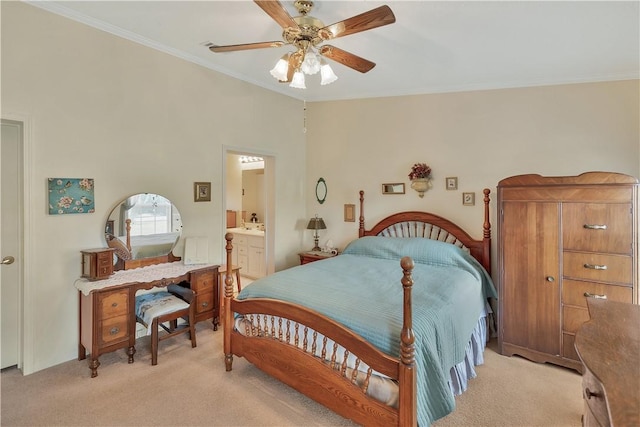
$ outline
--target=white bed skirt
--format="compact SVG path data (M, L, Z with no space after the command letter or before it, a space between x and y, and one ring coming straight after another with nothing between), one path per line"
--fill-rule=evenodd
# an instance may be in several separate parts
M485 349L487 340L487 316L484 312L472 333L471 339L467 344L465 351L465 359L460 363L451 368L449 385L453 395L459 395L466 391L468 384L468 380L476 377L475 366L484 364L483 353Z

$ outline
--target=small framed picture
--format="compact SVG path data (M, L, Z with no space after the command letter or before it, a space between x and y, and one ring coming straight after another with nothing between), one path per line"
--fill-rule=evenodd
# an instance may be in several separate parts
M446 190L457 190L458 188L458 178L456 177L447 177L446 180Z
M211 201L211 182L194 182L194 201L197 202Z
M475 204L475 193L473 192L464 192L462 195L462 201L463 205L468 206L474 206Z
M355 222L355 204L345 204L344 207L344 222Z

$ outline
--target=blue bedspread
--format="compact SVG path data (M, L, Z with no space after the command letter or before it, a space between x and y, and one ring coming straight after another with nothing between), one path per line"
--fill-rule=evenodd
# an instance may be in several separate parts
M412 297L417 371L418 403L418 420L420 425L426 426L453 411L455 403L448 384L450 368L464 359L465 347L484 308L487 297L497 297L496 291L487 273L473 257L451 244L420 238L366 237L353 241L340 256L284 270L254 282L243 289L238 298L266 297L284 300L303 305L322 313L354 331L385 353L393 357L399 357L402 322L403 293L401 284L402 272L399 261L402 256L411 256L414 261Z

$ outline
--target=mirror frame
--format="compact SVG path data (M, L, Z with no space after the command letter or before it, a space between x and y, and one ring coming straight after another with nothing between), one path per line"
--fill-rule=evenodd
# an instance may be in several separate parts
M115 211L124 203L129 199L136 196L152 194L162 198L169 202L174 210L179 214L175 204L169 199L161 194L153 193L136 193L128 196L116 203L111 210L108 215L103 235L108 247L117 247L122 246L122 250L131 252L131 246L130 241L131 237L130 230L130 221L127 219L125 242L115 233L114 220L111 219ZM180 232L168 253L165 254L133 259L125 259L117 255L117 249L114 258L114 270L125 270L142 267L150 265L180 261L182 257L177 257L173 255L173 251L181 238L183 225L180 214ZM109 235L113 236L118 242L110 243Z
M327 195L327 188L326 181L322 177L317 180L315 191L317 200L321 205L325 202Z
M405 184L403 183L383 183L382 186L382 194L405 194Z

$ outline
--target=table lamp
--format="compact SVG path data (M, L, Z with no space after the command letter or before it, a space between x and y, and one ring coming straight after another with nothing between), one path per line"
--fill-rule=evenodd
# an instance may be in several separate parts
M315 245L312 251L319 251L321 250L318 244L319 238L317 230L322 229L326 229L326 226L322 218L319 218L317 215L313 218L311 218L307 226L307 229L314 230L314 243Z

